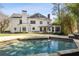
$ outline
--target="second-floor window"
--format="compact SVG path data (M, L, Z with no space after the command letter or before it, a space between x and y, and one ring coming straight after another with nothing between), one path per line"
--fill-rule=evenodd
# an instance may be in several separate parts
M49 24L49 22L46 23Z
M40 24L43 24L42 20L41 22L40 20Z
M34 21L29 22L32 24L33 24L37 23Z
M22 20L21 21L20 19L19 24L22 24Z

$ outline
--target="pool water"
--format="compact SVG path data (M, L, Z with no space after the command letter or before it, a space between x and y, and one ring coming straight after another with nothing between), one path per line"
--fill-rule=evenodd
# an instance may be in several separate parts
M72 49L77 48L77 47L73 40L62 40L58 39L55 39L51 40L31 40L21 41L17 43L15 43L9 44L9 45L2 48L0 48L0 55L3 56L23 56L30 55L28 56L42 53L47 53L48 54L52 53L63 50Z

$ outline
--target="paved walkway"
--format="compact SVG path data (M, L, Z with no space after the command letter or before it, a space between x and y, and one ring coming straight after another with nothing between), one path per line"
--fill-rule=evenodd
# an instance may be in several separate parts
M25 39L32 38L48 38L50 36L51 37L64 38L68 38L68 36L61 36L57 35L45 34L26 34L22 35L24 34L20 35L19 34L15 36L6 36L0 37L0 41L4 41L17 39L22 39L27 38Z

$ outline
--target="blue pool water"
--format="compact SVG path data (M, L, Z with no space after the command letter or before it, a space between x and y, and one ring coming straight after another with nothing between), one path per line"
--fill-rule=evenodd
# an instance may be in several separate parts
M23 56L30 55L28 56L42 53L48 53L48 54L56 52L62 50L72 49L77 48L77 47L73 40L67 40L63 41L65 40L54 39L52 40L31 40L21 41L17 43L13 43L6 46L2 48L0 48L0 55L5 56Z

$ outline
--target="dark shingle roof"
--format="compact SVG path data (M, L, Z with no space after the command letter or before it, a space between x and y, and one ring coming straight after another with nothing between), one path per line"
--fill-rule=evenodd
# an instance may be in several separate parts
M47 17L39 13L36 13L30 16L27 17L29 18L42 18L49 19ZM15 13L11 15L11 18L22 18L22 15L21 14L17 14Z
M23 16L21 14L17 14L15 13L10 16L13 18L21 18Z
M28 18L46 18L47 20L47 17L39 13L37 13L33 15Z

